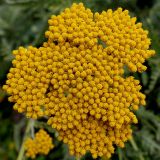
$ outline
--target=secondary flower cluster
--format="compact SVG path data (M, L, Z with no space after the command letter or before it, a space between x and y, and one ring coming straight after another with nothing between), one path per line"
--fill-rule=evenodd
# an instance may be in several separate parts
M26 139L25 144L26 156L31 158L33 159L35 158L37 154L47 155L54 146L52 143L52 139L46 131L42 129L40 129L35 135L34 139L30 138Z
M136 23L136 18L131 18L128 14L128 10L122 11L121 7L115 11L109 10L93 14L90 9L85 9L82 3L78 4L74 4L59 15L51 17L49 21L49 28L45 34L48 39L40 48L31 47L25 48L21 47L17 50L13 51L15 58L13 61L13 66L10 70L6 84L3 88L10 94L9 100L15 103L14 108L21 113L26 113L27 117L37 118L45 115L49 117L48 124L59 131L59 139L68 144L71 154L78 156L84 155L87 151L91 152L94 158L98 156L105 156L109 158L114 151L114 144L124 148L124 142L130 138L132 132L129 126L133 123L137 123L137 118L132 111L137 110L139 105L145 105L145 95L140 92L141 87L138 80L131 76L124 78L124 66L128 66L131 72L141 72L145 70L144 61L156 53L152 50L148 50L150 44L150 40L147 36L148 32L142 29L142 23Z

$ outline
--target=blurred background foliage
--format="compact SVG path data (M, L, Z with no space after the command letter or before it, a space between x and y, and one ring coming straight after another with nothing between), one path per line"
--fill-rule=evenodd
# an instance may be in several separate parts
M47 27L47 21L50 16L54 14L56 15L61 12L65 8L70 6L74 2L81 2L78 0L0 0L0 160L16 160L22 141L26 126L27 120L23 115L19 114L12 109L13 104L8 102L6 93L2 91L2 86L5 82L8 71L11 66L11 60L13 59L12 50L17 48L19 46L27 46L29 45L40 46L44 40L45 42L44 33ZM91 8L93 12L105 10L109 8L116 9L118 6L129 10L131 16L136 16L139 21L143 22L143 28L148 29L150 34L149 35L152 40L152 44L151 48L155 49L157 54L146 62L148 69L147 71L141 74L136 73L134 76L141 81L142 87L142 92L146 94L147 98L147 104L145 108L141 107L137 114L139 120L139 124L133 127L133 140L126 143L125 149L116 148L116 152L111 159L116 160L160 160L160 0L81 0L85 5L87 7ZM56 147L53 149L47 157L40 156L35 159L39 160L74 160L75 158L69 156L67 146L60 142L56 139L57 133L52 129L44 125L43 120L35 122L35 129L45 127L48 132L54 137L54 143ZM86 160L92 159L91 155L88 153L81 159Z

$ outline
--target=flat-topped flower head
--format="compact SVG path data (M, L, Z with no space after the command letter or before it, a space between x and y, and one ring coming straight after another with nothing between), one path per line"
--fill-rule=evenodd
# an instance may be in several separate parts
M24 144L26 152L26 156L31 158L34 159L36 158L37 154L46 155L50 152L51 148L52 150L54 146L52 143L52 138L50 136L45 130L41 129L35 134L35 135L34 139L30 138L29 138L25 140L25 144Z
M131 137L132 131L129 125L139 122L133 112L138 109L140 105L145 105L145 95L140 92L141 87L138 80L131 76L124 78L124 66L128 66L131 72L143 72L147 67L143 65L144 61L155 54L154 50L149 50L150 40L147 36L148 31L142 29L142 23L136 23L136 18L131 18L126 10L119 8L115 11L110 10L93 14L90 9L86 9L81 2L80 4L74 4L59 15L53 16L49 20L49 29L45 33L47 40L42 47L38 48L33 47L25 48L21 47L17 50L13 52L15 56L13 63L13 67L8 75L8 79L4 88L10 95L9 100L15 103L14 108L21 113L26 113L27 117L37 118L43 116L48 116L48 123L59 132L59 139L69 145L70 154L80 157L90 150L94 158L105 156L109 158L114 151L114 144L124 148L124 143Z

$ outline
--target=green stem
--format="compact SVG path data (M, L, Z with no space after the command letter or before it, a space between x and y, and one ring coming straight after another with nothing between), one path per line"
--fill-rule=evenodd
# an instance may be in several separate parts
M31 121L31 136L34 140L34 131L35 133L34 128L34 124L35 122L32 118Z
M122 160L122 152L120 148L118 146L118 156L119 160Z
M27 137L27 136L31 129L32 126L33 128L33 124L34 124L32 119L29 119L27 125L23 139L23 141L18 155L17 160L23 160L25 151L24 144L25 140Z
M139 149L135 141L134 140L133 136L131 140L130 138L130 142L132 146L135 151L138 151ZM141 160L145 160L142 154L143 153L139 153L139 159Z

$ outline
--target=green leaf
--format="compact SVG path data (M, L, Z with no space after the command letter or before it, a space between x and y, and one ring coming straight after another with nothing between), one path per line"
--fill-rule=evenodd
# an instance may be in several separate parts
M145 87L148 83L149 78L147 72L142 72L144 73L141 73L142 82Z

